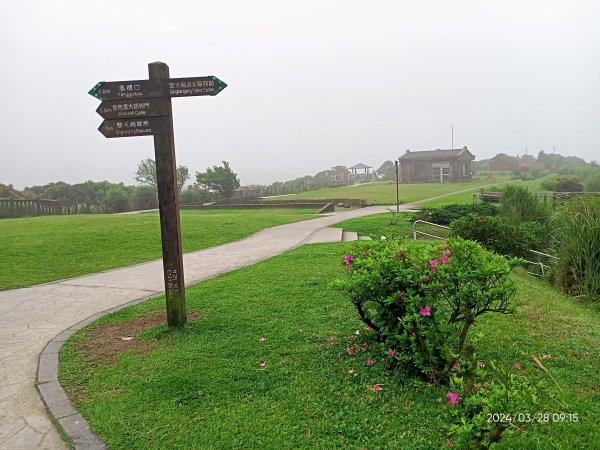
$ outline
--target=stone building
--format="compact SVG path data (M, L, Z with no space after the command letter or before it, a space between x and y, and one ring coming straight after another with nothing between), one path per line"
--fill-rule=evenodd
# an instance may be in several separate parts
M455 149L423 151L414 151L408 150L402 155L398 159L400 166L400 181L404 183L433 182L447 182L472 181L471 162L476 158L465 146L461 149Z

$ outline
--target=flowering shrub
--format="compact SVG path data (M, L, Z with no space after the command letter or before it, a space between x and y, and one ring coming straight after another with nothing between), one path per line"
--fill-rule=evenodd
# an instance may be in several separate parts
M447 382L452 368L465 346L469 329L480 315L491 311L505 313L511 312L510 302L515 292L515 286L508 276L515 262L485 251L479 244L458 238L453 238L444 243L422 241L401 243L392 239L376 241L357 241L352 252L346 255L343 260L346 270L346 279L338 280L337 285L349 295L361 319L376 332L377 338L394 356L396 363L406 369L437 382Z
M472 358L460 360L451 373L450 390L444 399L451 424L449 428L450 437L448 443L459 448L474 448L487 449L492 444L499 441L505 431L516 425L520 428L536 423L535 407L537 400L538 386L531 383L524 373L519 362L507 369L499 369L491 362L487 365Z

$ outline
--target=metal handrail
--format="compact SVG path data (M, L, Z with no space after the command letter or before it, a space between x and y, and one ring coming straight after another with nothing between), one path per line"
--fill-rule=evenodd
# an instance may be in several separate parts
M550 268L550 266L542 263L541 260L542 257L552 258L558 260L561 258L541 252L534 250L529 249L529 252L537 256L537 261L524 260L524 262L540 267L536 272L527 272L530 274L541 277L545 276L544 268Z
M451 228L450 227L437 224L421 220L416 220L413 224L413 240L417 240L417 234L419 234L431 237L442 240L446 240L446 238L441 237L430 234L416 230L416 224L418 223L422 223L430 225L436 227L450 230Z

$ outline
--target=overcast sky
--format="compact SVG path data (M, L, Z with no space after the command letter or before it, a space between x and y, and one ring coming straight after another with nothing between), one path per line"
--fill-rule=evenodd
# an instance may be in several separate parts
M454 148L466 146L481 160L502 152L512 155L545 151L600 161L600 2L592 0L384 1L260 1L104 0L99 2L58 0L49 1L11 0L2 3L0 22L0 83L3 101L0 110L0 182L20 188L61 180L74 184L89 179L133 183L138 161L153 156L153 137L104 138L97 130L102 120L95 110L100 102L86 93L99 81L134 80L148 78L147 64L158 60L169 64L172 77L215 75L230 85L216 97L173 98L176 159L193 173L227 160L244 184L266 184L315 173L335 165L367 164L376 167L406 151L451 148L451 126L454 124Z

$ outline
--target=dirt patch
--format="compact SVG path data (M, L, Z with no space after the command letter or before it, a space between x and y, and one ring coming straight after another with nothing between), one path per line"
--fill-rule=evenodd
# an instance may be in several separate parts
M147 317L141 317L130 322L118 323L109 323L90 330L85 337L75 343L75 347L84 354L85 358L94 366L101 364L106 367L115 364L119 354L125 352L131 352L137 355L143 355L149 352L158 345L159 341L147 338L141 339L136 335L143 330L166 323L165 314L158 314ZM199 312L189 311L187 315L187 321L191 322L200 318Z

